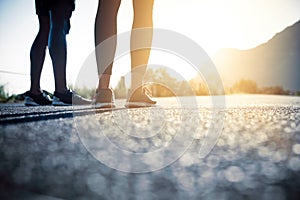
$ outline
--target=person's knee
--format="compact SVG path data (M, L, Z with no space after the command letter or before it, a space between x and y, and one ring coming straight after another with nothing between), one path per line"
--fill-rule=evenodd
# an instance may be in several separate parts
M51 27L49 35L48 46L50 52L50 56L51 54L58 50L56 49L62 46L62 45L65 46L66 38L66 34L67 34L62 23L58 23L56 24L52 24Z
M69 32L70 28L70 24L69 19L61 19L56 21L54 20L53 20L51 25L50 34L54 34L67 35Z
M50 18L48 17L43 16L39 16L39 36L45 45L47 45L48 38L50 30Z
M134 19L133 23L140 26L151 26L153 18L152 9L144 9L138 10L140 9L135 9L134 12Z
M70 17L71 13L69 14L68 14L65 12L57 12L61 10L55 10L50 12L51 26L51 34L61 34L65 35L69 33L70 27Z

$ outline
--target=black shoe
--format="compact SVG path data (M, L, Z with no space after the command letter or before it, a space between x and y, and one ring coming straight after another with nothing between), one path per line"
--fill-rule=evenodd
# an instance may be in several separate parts
M40 106L51 105L52 103L52 101L49 95L48 96L49 92L43 90L39 95L36 95L28 91L25 93L24 92L25 102L25 106Z
M90 105L91 103L91 101L82 97L74 92L75 91L68 90L68 91L64 93L60 93L55 91L54 94L52 104L54 106L62 106L79 105Z

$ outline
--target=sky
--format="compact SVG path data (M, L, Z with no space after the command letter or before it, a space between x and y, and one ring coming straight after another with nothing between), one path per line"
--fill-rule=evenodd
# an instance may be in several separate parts
M161 28L171 30L182 34L199 44L211 57L221 48L249 49L266 42L276 34L300 19L300 0L294 0L175 0L156 0L154 6L154 28ZM29 73L30 69L29 54L31 45L38 30L38 22L34 6L34 0L0 0L0 84L4 84L9 93L22 93L29 89L30 79ZM76 0L76 8L71 19L71 31L67 38L68 46L67 80L69 84L75 84L78 73L87 59L94 49L94 22L98 0ZM188 78L193 77L193 70L186 70L189 66L184 67L184 61L161 52L152 52L149 63L167 65L175 68L180 65L179 73ZM118 18L118 33L130 31L132 22L132 0L122 0ZM52 66L49 54L47 54L42 75L41 87L51 92L54 90L54 83ZM116 84L119 76L127 74L130 69L130 60L128 55L114 65L113 73L112 86Z

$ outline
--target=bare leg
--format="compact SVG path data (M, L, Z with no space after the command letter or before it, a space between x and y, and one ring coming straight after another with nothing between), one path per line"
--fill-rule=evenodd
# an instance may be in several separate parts
M67 91L66 74L67 49L66 39L66 35L68 34L70 26L69 25L69 20L71 16L72 12L72 5L65 1L63 1L59 3L58 2L50 12L51 26L49 38L49 50L53 65L54 74L55 80L55 91L58 92L63 93Z
M138 87L142 85L142 83L148 62L150 54L152 40L153 34L153 29L152 12L153 8L154 0L133 0L134 17L131 36L131 88L133 89ZM149 48L142 48L147 47Z
M117 34L117 15L121 1L122 0L99 0L97 13L95 21L95 35L96 57L99 77L98 90L103 89L107 89L109 86L112 68L114 56L115 56L116 44L116 38L112 39L104 46L97 46L107 39ZM108 66L106 61L109 61Z
M30 53L31 69L30 68L31 79L31 83L30 92L37 95L41 93L40 83L40 79L43 66L45 58L47 43L48 45L48 40L50 25L50 18L47 16L38 16L39 20L39 31L32 45Z

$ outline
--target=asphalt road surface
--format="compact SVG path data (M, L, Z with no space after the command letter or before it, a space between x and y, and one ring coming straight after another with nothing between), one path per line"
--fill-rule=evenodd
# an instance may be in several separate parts
M187 100L168 98L158 99L160 106L153 108L123 109L124 100L117 101L117 110L99 110L89 107L25 107L20 104L9 104L1 105L0 128L0 199L144 199L279 199L300 199L300 98L284 96L237 95L226 97L225 101L219 96L215 102L209 97L199 97Z

